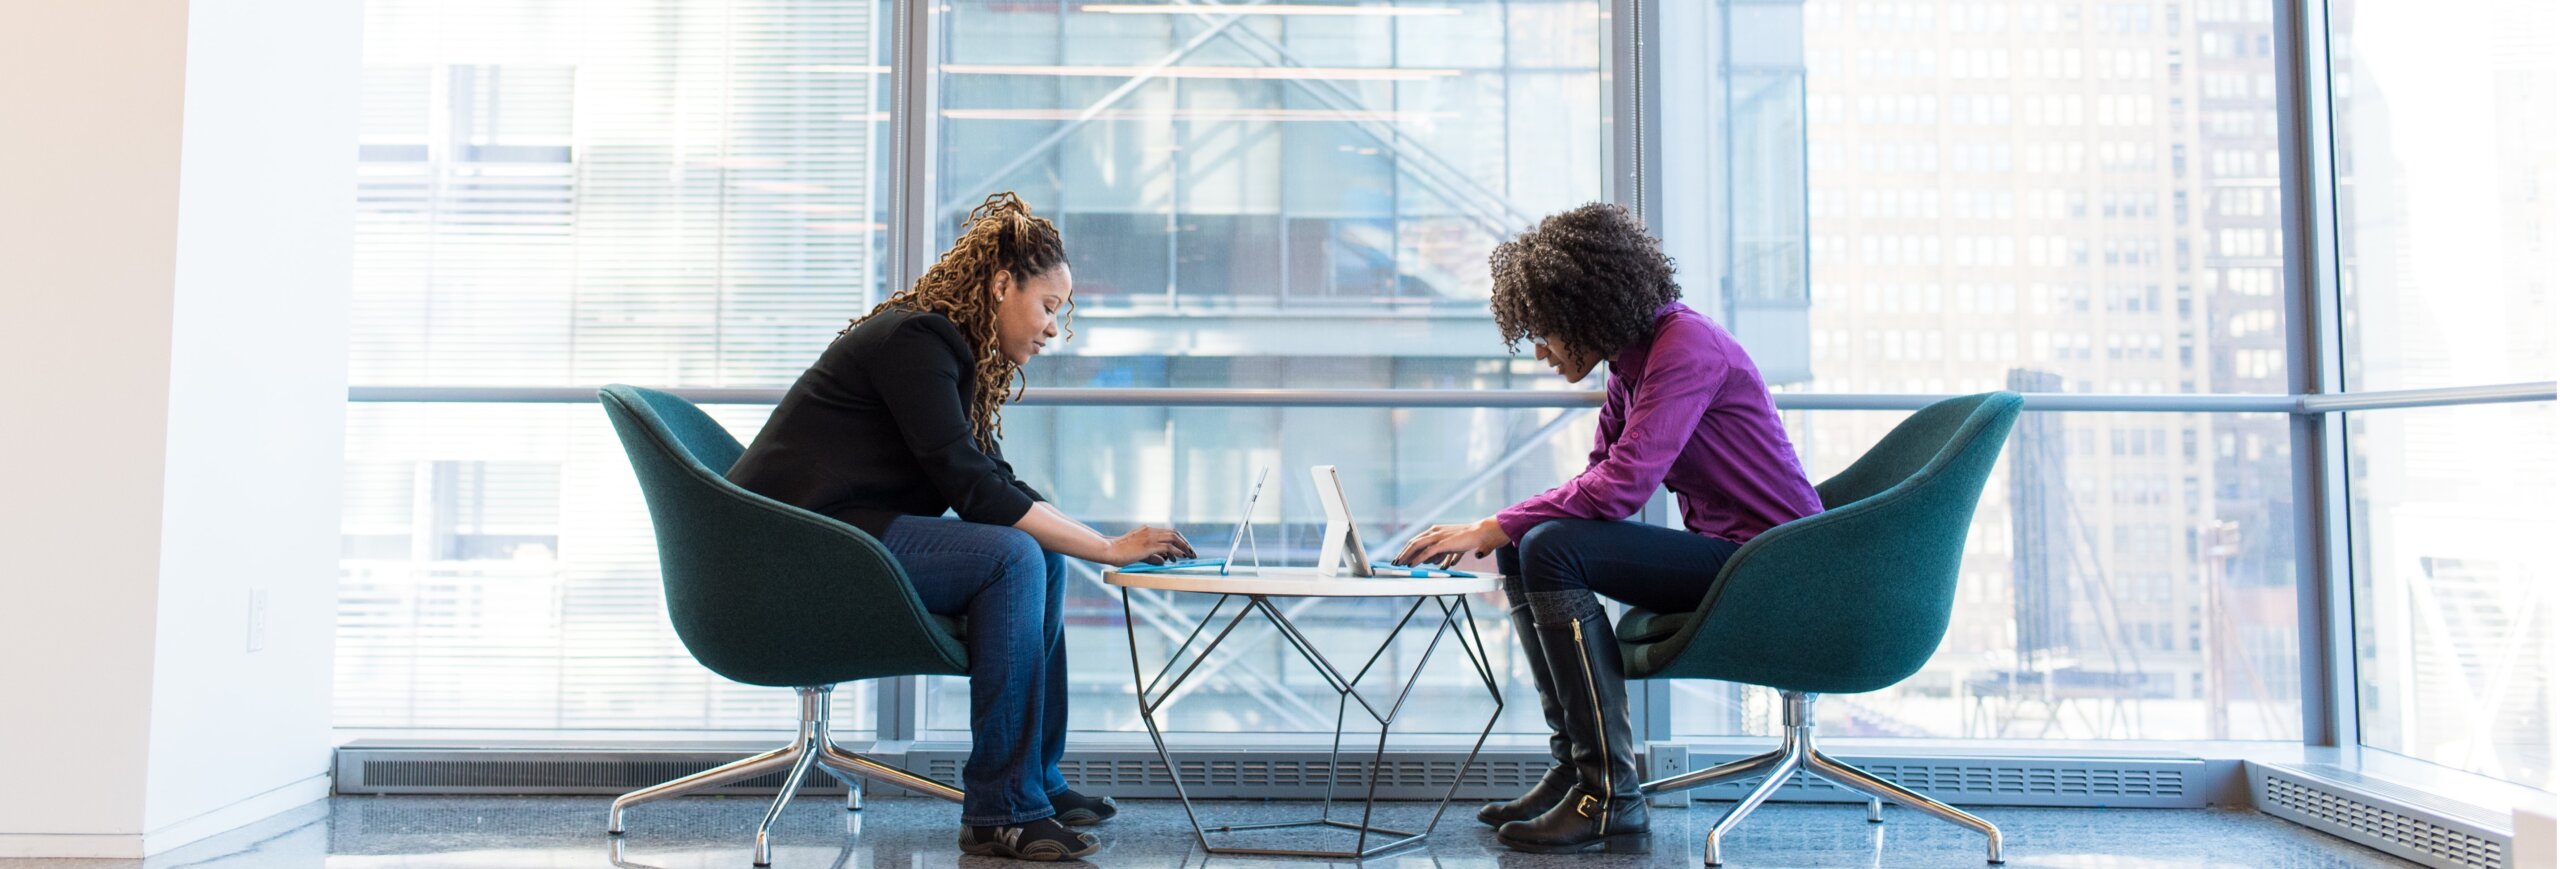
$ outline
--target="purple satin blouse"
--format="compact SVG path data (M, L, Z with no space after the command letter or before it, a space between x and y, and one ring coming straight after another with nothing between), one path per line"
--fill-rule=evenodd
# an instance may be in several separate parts
M1743 543L1774 526L1821 512L1822 506L1787 437L1759 371L1738 341L1727 331L1677 301L1658 312L1651 337L1618 353L1612 364L1589 467L1567 483L1499 512L1495 521L1515 543L1540 522L1564 518L1622 520L1636 513L1657 487L1668 487L1677 497L1688 531Z

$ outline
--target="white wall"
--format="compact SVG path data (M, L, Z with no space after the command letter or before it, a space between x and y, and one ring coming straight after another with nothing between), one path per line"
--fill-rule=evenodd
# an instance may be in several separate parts
M250 796L309 781L326 770L344 421L355 148L361 64L360 3L343 0L194 2L187 24L185 123L181 154L169 420L146 829L159 832ZM251 588L265 589L263 651L246 651Z
M106 2L0 4L0 382L8 401L0 442L14 469L0 495L0 715L0 856L151 854L326 794L330 649L342 437L360 4L335 0L182 3L110 0ZM248 650L250 589L264 589L268 608L262 651Z
M0 386L0 452L11 468L0 488L0 727L0 765L14 785L0 788L0 837L39 832L60 836L64 850L140 833L159 551L159 504L166 433L185 31L182 14L127 14L138 2L0 4Z

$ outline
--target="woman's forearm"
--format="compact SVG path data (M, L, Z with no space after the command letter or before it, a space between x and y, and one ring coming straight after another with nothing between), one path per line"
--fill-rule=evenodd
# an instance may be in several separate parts
M1112 563L1112 540L1044 501L1035 503L1013 526L1033 537L1044 549L1095 563Z

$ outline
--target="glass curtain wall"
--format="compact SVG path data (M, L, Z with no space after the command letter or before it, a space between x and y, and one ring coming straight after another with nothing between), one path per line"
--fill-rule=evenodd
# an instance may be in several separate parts
M1734 0L1656 5L1661 74L1647 211L1678 260L1689 303L1733 328L1782 391L1878 393L2016 391L2168 395L2288 391L2273 4L2256 0L1968 3ZM1030 367L1033 386L1564 389L1498 345L1485 309L1487 251L1546 212L1613 196L1607 0L1446 0L1205 10L1191 4L955 0L939 8L930 241L938 251L985 193L1012 189L1063 226L1079 277L1076 337ZM464 5L368 0L351 372L357 385L783 387L885 287L889 16L882 0L667 0L645 6L521 0ZM1976 512L1954 624L1938 656L1903 686L1838 702L1831 732L1862 736L2156 740L2300 738L2290 433L2284 414L2038 412L2023 419ZM342 727L414 730L767 729L788 726L789 695L725 683L694 665L667 629L646 516L617 445L592 405L351 404L337 694ZM2551 376L2556 31L2550 5L2510 0L2441 21L2384 3L2328 6L2343 360L2350 390L2502 383ZM2360 730L2367 745L2550 788L2549 555L2515 545L2551 523L2553 407L2541 405L2358 412L2346 418ZM1305 466L1339 464L1365 535L1389 543L1421 524L1478 517L1578 471L1592 432L1587 409L1013 408L1007 450L1030 480L1097 524L1172 523L1223 549L1253 477L1271 469L1247 558L1309 559L1318 518ZM1329 691L1271 640L1243 638L1175 710L1176 731L1223 734L1319 730ZM1120 598L1081 567L1070 592L1075 728L1090 735L1136 728ZM1767 693L1713 682L1671 687L1670 737L1769 735L1777 714ZM1816 479L1848 464L1902 414L1790 411L1790 434ZM1482 721L1454 655L1424 677L1421 733L1468 733ZM1494 597L1476 611L1514 702L1498 733L1538 728ZM1398 612L1334 603L1300 615L1327 644L1372 642ZM1140 648L1154 660L1201 601L1136 600ZM934 679L916 723L931 735L965 727L965 693ZM840 693L842 731L869 727L868 688ZM743 441L770 408L713 409Z
M2560 283L2560 77L2560 17L2549 3L2493 1L2448 19L2390 3L2336 2L2328 4L2333 142L2337 167L2339 305L2347 386L2359 391L2513 383L2553 377L2554 287ZM2347 471L2360 731L2365 745L2546 790L2553 789L2552 624L2560 562L2542 542L2560 521L2553 445L2560 437L2551 402L2507 406L2404 409L2349 414Z

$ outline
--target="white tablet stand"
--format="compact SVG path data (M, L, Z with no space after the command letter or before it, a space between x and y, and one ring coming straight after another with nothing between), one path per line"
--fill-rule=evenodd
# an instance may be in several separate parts
M1374 575L1352 519L1339 480L1335 465L1318 465L1311 468L1317 495L1326 517L1326 523L1316 567L1318 577L1332 577L1338 575L1347 556L1352 576L1369 577Z
M1257 572L1263 567L1259 559L1258 539L1254 535L1252 517L1262 492L1262 487L1268 478L1270 467L1266 465L1261 468L1254 484L1242 508L1240 518L1231 537L1230 548L1218 568L1220 575L1228 575L1235 564L1235 558L1241 546L1249 546L1250 557Z
M1255 536L1248 512L1239 532L1234 535L1226 558L1220 562L1218 569L1220 575L1228 575L1237 564L1235 557L1240 547L1248 553L1253 568L1258 574L1263 567L1259 557L1258 540Z

